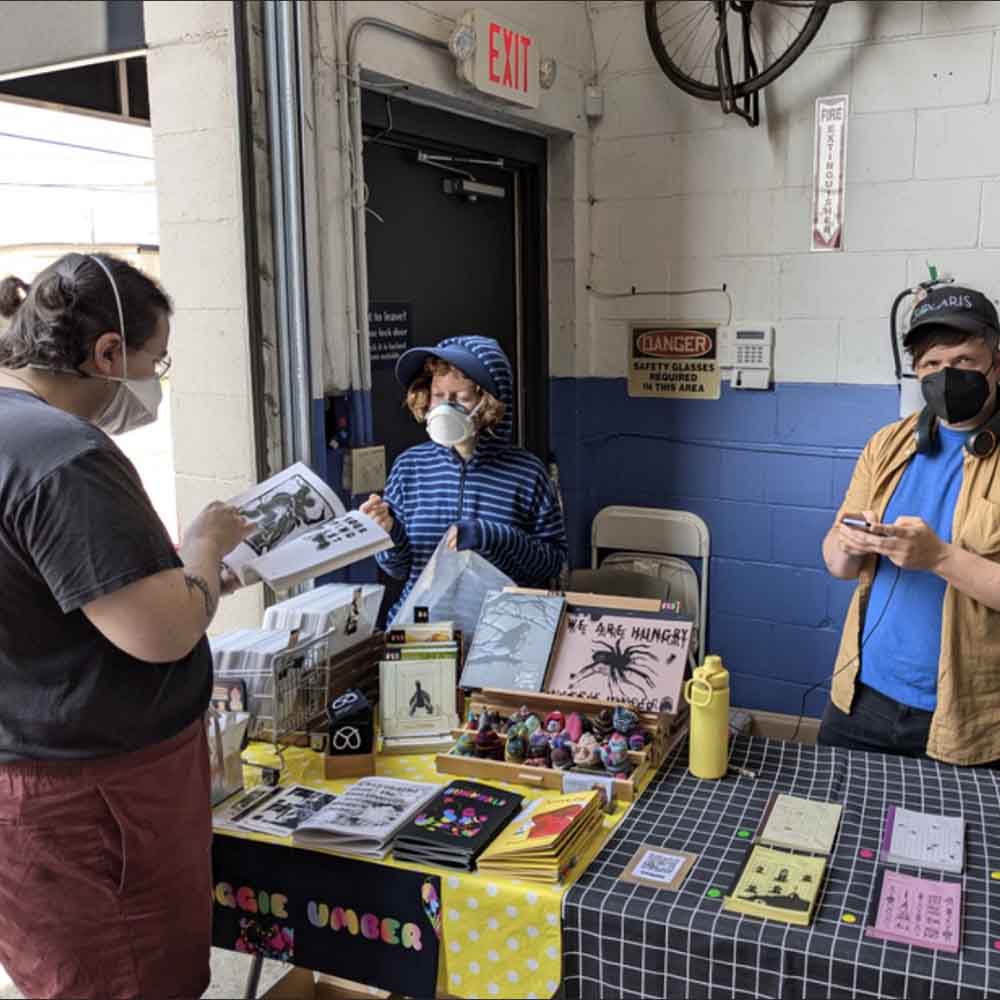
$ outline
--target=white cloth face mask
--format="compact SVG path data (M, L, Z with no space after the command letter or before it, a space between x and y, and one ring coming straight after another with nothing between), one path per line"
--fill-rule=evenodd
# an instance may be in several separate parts
M433 442L444 447L453 447L473 437L477 433L473 417L483 404L482 398L471 412L467 412L460 404L447 402L440 403L429 411L426 418L427 432Z

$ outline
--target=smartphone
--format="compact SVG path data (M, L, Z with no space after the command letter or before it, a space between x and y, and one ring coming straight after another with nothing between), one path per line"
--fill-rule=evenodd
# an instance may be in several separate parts
M860 515L844 515L841 519L841 523L849 527L879 536L891 536L893 533L890 527L882 524L873 525Z

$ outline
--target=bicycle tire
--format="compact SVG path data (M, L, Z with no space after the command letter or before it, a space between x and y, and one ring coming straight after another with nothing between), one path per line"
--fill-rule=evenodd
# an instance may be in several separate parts
M774 81L794 63L814 38L825 19L834 0L816 0L801 30L782 55L763 71L750 79L734 85L732 96L737 99L746 97ZM686 74L671 60L661 36L657 19L657 8L659 0L644 0L645 22L647 36L658 64L667 77L678 87L696 98L717 101L721 100L721 88L694 79Z

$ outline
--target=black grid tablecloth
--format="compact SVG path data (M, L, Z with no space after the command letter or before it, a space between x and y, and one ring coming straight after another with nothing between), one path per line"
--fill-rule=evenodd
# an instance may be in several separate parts
M932 762L814 747L759 738L741 738L732 744L731 764L756 771L757 778L730 776L720 781L698 781L687 772L686 747L668 761L587 871L566 895L563 916L564 986L567 998L800 997L906 997L910 1000L1000 996L1000 771L954 768ZM967 823L962 945L958 955L867 939L864 933L885 811L890 803L925 812L962 813ZM728 890L747 848L738 831L755 832L771 793L783 792L844 805L840 827L812 926L805 928L724 912L722 897L708 896L711 889ZM623 882L617 878L642 843L697 853L699 858L678 893ZM897 869L938 879L937 872Z

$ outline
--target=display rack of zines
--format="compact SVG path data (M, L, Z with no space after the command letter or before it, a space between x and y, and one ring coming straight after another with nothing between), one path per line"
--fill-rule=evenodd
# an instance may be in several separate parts
M436 754L436 770L441 773L561 790L567 773L580 776L593 775L609 779L614 799L633 802L645 777L659 766L684 733L688 724L686 706L681 704L676 712L641 712L611 701L517 690L485 689L472 693L466 702L467 722L464 728L452 731L457 743L451 752ZM563 731L567 740L577 747L584 732L594 735L592 761L588 767L568 759L554 760L557 731ZM614 771L603 765L599 753L601 741L620 728L629 730L625 736L629 749L617 751L621 762ZM545 756L532 756L531 734L549 735ZM519 729L514 738L525 744L512 754L507 751L508 732ZM525 740L524 722L532 717L539 723ZM564 755L570 752L567 746L562 747Z

